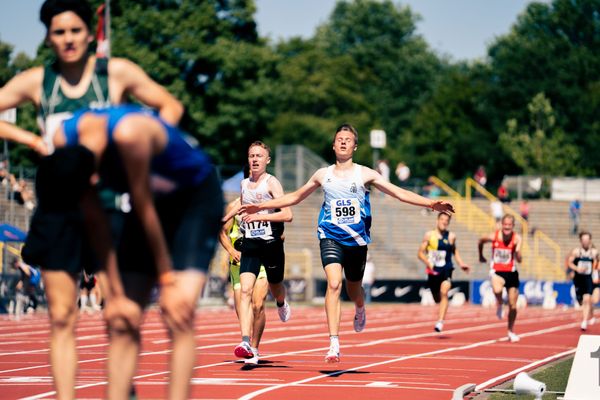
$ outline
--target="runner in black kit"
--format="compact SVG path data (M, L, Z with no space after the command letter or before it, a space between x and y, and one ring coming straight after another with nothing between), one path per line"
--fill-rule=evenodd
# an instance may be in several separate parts
M434 299L439 305L439 311L438 320L433 330L440 332L443 330L443 325L448 307L448 293L452 285L452 275L454 268L452 261L453 254L461 268L468 273L470 271L470 267L464 263L458 251L456 244L456 235L448 230L451 218L451 215L446 213L439 213L437 219L437 224L436 229L426 233L419 250L418 257L426 266L426 270L428 281L428 286L432 293Z
M582 321L580 327L582 331L587 330L588 324L593 317L593 309L592 296L594 289L594 284L593 279L594 271L597 275L599 258L598 251L592 244L591 240L592 238L591 233L583 231L579 234L580 242L580 246L572 250L568 260L568 264L569 270L573 272L573 283L575 287L577 300L582 307Z

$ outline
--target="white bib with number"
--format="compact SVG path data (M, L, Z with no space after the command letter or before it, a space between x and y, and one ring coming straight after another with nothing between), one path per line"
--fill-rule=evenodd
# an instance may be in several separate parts
M255 239L264 239L266 240L272 238L272 232L271 225L270 221L255 221L251 222L245 223L245 229L244 234L246 238Z
M584 274L588 275L592 273L592 261L583 260L579 260L581 261L578 261L578 268L585 268L585 270L580 274Z
M331 208L331 214L332 222L337 225L345 225L356 224L360 222L360 206L358 198L351 198L349 199L335 199L331 200L330 204Z
M493 262L496 264L507 264L511 262L512 258L512 251L508 249L495 249L493 258Z
M429 255L429 259L432 264L436 267L444 267L446 264L446 254L447 254L445 250L430 250Z

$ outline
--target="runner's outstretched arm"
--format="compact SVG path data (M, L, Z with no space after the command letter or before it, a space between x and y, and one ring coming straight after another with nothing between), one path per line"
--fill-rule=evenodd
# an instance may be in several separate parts
M454 213L454 209L451 203L440 200L432 200L407 190L401 188L385 180L379 173L368 167L363 167L363 175L365 184L371 184L381 191L403 202L418 206L426 207L439 212L447 212Z
M308 182L296 191L286 194L281 197L258 204L249 204L243 205L240 209L240 213L253 214L262 210L289 207L297 204L304 200L318 188L321 184L321 180L325 173L326 169L322 168L316 172L309 180Z

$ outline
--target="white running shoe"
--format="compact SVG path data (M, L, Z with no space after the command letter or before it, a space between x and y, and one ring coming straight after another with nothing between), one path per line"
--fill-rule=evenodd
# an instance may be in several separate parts
M341 360L340 359L339 349L332 346L329 350L325 358L325 362L328 363L337 363Z
M596 323L596 319L595 317L591 317L593 318L589 319L588 323L590 326L595 324Z
M584 321L582 322L580 327L581 331L586 331L588 326L588 322L586 321Z
M518 342L520 341L520 337L518 335L511 331L508 331L508 338L509 342L514 343Z
M442 332L443 328L443 322L441 321L439 321L435 324L434 329L437 332Z
M497 306L496 315L499 320L502 320L503 316L503 306L502 304L498 304Z
M247 365L258 365L259 363L259 356L258 349L251 347L252 353L253 351L254 356L250 358L244 360L244 363Z
M252 348L249 343L243 341L238 345L237 345L234 350L235 357L249 359L253 358L255 354L253 352Z
M279 307L278 308L278 313L279 317L282 322L286 322L290 319L291 313L291 309L289 305L285 299L283 306Z
M366 323L366 310L364 306L363 307L361 312L358 308L356 308L355 313L354 324L354 328L355 332L360 332L364 330Z

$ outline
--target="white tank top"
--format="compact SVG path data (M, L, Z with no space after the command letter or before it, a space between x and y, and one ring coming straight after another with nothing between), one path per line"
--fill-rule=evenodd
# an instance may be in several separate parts
M241 184L242 205L249 204L258 204L273 199L273 197L269 192L267 183L272 176L270 174L266 174L256 188L252 189L249 188L250 182L249 178L244 179ZM240 226L240 230L245 238L250 239L258 239L266 241L274 240L272 224L268 221L255 221L248 223L242 222ZM260 211L259 214L267 214L274 213L276 210L269 209Z

